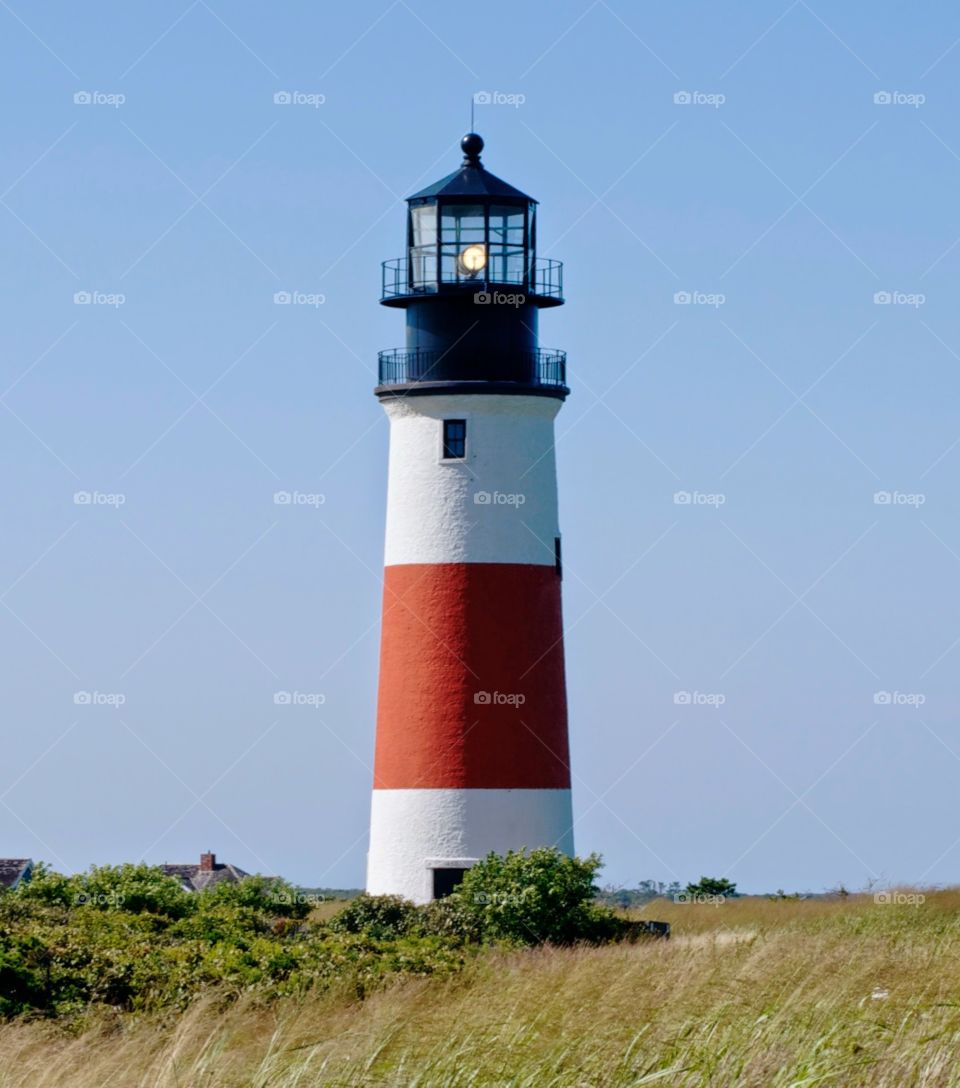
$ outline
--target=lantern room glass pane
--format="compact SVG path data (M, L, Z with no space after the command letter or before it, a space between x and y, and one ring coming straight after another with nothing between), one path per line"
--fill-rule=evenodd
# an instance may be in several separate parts
M435 204L412 207L410 211L411 234L410 267L410 287L415 290L435 286L437 278L437 209Z
M490 209L490 241L492 245L499 243L514 246L521 246L525 245L524 230L524 209L511 206L492 205Z
M453 243L460 244L481 243L485 241L485 225L484 208L480 205L451 205L442 207L441 218L441 239L443 243Z
M437 209L435 204L416 206L411 209L411 228L412 244L414 248L435 245L437 240Z
M523 284L526 280L525 271L527 262L524 248L509 248L505 246L490 246L489 279L496 283Z

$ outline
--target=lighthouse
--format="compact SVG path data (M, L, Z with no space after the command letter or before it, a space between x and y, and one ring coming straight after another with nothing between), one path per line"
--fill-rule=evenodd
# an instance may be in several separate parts
M449 894L469 867L492 851L554 846L572 855L573 842L561 600L562 566L554 442L554 420L567 394L565 352L539 347L539 311L563 304L562 264L536 256L538 202L485 169L481 136L471 132L462 139L463 162L456 171L408 198L405 255L384 263L381 304L406 311L406 346L380 353L377 395L389 419L390 434L380 670L367 889L372 894L397 894L419 903Z

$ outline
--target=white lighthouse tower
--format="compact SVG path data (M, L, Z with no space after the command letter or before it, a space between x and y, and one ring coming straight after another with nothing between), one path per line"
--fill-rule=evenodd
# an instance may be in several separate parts
M424 902L449 893L468 867L491 851L552 846L573 852L561 603L561 555L554 448L554 420L567 394L564 353L538 347L538 311L563 302L560 262L536 259L536 201L488 172L480 161L483 139L471 133L460 141L465 157L459 170L409 198L407 255L384 265L383 304L406 309L407 347L381 353L378 395L391 423L380 678L367 891Z

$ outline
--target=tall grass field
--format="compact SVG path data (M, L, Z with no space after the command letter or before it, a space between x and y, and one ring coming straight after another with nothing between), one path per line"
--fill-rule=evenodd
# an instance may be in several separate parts
M944 1088L960 1084L960 890L880 897L865 895L815 900L740 898L713 905L654 901L635 916L670 921L672 939L589 947L489 951L472 958L463 970L441 978L398 978L364 997L346 987L271 1000L206 995L178 1013L101 1013L76 1022L13 1020L0 1027L0 1088L240 1088L307 1088L379 1085L407 1088L624 1088L645 1085L792 1088L817 1085Z

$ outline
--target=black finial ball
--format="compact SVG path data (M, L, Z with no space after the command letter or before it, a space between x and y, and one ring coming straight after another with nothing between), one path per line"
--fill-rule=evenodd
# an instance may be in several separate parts
M480 135L471 132L467 134L461 139L460 146L467 158L473 160L478 160L481 152L484 146L484 141Z

